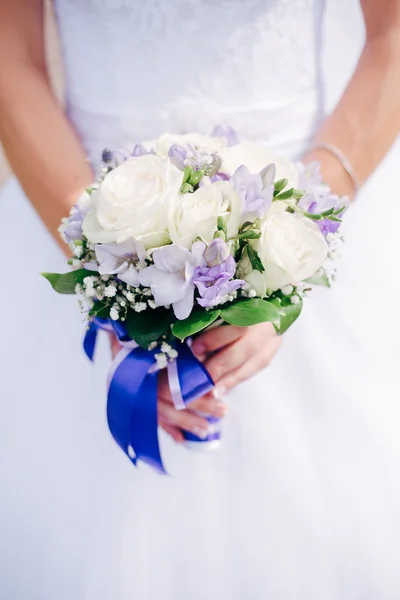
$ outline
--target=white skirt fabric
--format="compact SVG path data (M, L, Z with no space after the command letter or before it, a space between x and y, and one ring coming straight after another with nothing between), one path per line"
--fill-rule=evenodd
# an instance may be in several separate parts
M35 214L16 182L12 180L0 194L2 275L0 306L2 318L0 356L0 596L9 600L198 600L322 600L398 600L400 593L398 558L400 551L400 304L398 166L400 147L396 147L381 166L346 217L345 233L347 240L336 286L331 290L315 290L305 304L304 314L290 332L272 366L229 395L230 412L225 422L222 449L203 455L178 447L162 435L164 460L173 476L163 478L144 467L134 468L111 439L105 419L105 380L109 360L107 342L102 343L94 366L87 361L80 346L84 328L73 298L57 296L38 272L66 270L64 258Z

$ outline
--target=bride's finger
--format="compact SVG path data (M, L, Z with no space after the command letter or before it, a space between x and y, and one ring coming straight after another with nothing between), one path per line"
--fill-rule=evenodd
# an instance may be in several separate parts
M202 361L207 355L223 348L226 346L231 344L244 336L247 331L247 327L237 327L229 325L225 326L221 326L207 331L194 340L192 347L194 354Z
M207 437L209 424L206 419L199 415L194 413L187 409L185 410L178 411L168 403L163 401L159 401L158 406L159 422L168 424L183 430L190 432L199 437L203 438Z
M222 418L227 414L228 408L227 404L221 401L217 400L211 395L207 395L190 402L189 407L190 409L203 414L204 415L218 418Z
M205 362L205 367L210 374L215 384L218 385L223 377L226 377L228 373L237 369L250 360L256 351L254 345L249 344L244 340L239 340L215 354Z
M256 374L263 369L268 366L282 342L282 338L276 337L271 340L263 351L255 355L239 367L223 376L218 383L217 389L221 389L225 393Z

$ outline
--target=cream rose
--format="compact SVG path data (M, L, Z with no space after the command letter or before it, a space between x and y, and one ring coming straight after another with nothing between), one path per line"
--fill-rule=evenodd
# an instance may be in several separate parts
M178 194L182 181L182 173L167 160L153 155L145 155L140 157L130 158L125 163L111 171L105 178L97 191L93 192L93 206L83 222L83 232L91 243L106 243L113 242L120 243L130 238L141 241L146 248L151 248L168 243L169 239L167 228L169 205Z
M178 144L184 146L188 144L194 147L218 153L227 147L228 143L225 138L209 136L196 133L191 133L180 135L165 133L155 140L143 143L147 149L152 150L159 156L167 158L169 150L174 144Z
M241 218L240 205L240 199L236 191L229 182L222 181L204 185L194 192L181 195L177 198L171 209L168 228L169 234L172 242L186 248L190 248L194 240L200 236L207 242L211 242L217 229L218 217L223 217L227 225L228 237L238 232Z
M253 286L259 295L265 295L266 290L273 291L280 289L286 285L302 281L312 276L321 267L327 256L327 244L316 223L297 213L288 213L284 202L274 202L261 227L261 238L253 243L265 268L264 272L251 271L245 259L240 266L242 274L248 283Z
M289 160L284 157L278 156L272 153L267 149L260 145L249 143L244 143L228 147L220 152L220 156L222 160L221 172L231 175L235 172L237 168L243 165L247 166L251 173L259 173L268 165L272 163L276 165L276 172L275 181L281 179L288 179L287 189L296 188L298 184L298 173L294 164Z

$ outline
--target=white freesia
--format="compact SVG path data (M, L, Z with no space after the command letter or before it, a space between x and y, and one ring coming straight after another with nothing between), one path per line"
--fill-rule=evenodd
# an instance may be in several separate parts
M239 195L230 183L225 181L220 181L202 186L197 191L178 196L171 208L168 225L168 230L172 242L189 249L196 238L201 237L207 242L211 242L217 229L218 217L223 217L227 225L228 237L236 234L241 223L241 208Z
M265 269L263 273L252 271L247 258L243 260L239 266L239 273L256 291L258 295L264 296L267 290L274 291L292 283L300 282L312 276L322 265L326 258L328 248L325 240L316 223L298 213L291 213L286 211L287 205L283 202L274 202L261 226L261 237L252 244L257 251Z
M199 134L197 133L192 133L177 135L169 133L165 133L155 140L145 142L144 145L148 150L153 150L159 157L168 157L168 152L172 145L177 144L184 146L188 145L188 144L198 149L206 149L215 152L219 152L228 146L228 142L225 138Z
M167 160L150 154L139 157L130 158L125 163L111 171L105 178L97 191L92 194L93 206L83 222L83 232L91 243L120 243L130 238L134 238L142 242L145 248L151 248L168 243L167 222L168 209L171 199L178 194L182 181L182 173Z
M240 166L245 165L251 173L260 173L268 164L274 164L276 168L275 180L288 179L287 189L296 188L298 184L298 172L294 163L284 157L278 156L272 153L266 147L252 143L242 143L228 147L220 152L222 163L220 170L228 175L232 175Z

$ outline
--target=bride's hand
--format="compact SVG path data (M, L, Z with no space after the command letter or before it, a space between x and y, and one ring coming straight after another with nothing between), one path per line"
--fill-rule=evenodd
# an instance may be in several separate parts
M159 375L158 398L158 414L159 424L175 441L179 443L184 441L183 431L188 431L201 438L207 436L209 424L206 419L195 412L196 410L206 416L221 418L227 413L227 405L222 401L216 398L210 394L191 402L189 409L179 411L175 409L170 392L167 377L166 368ZM115 336L111 336L112 354L114 358L120 349L120 344Z
M193 343L192 349L196 356L204 363L217 387L212 392L215 397L221 398L231 389L240 383L246 380L268 365L281 344L281 338L277 336L274 328L271 323L263 323L246 328L230 326L223 326L208 330L197 338Z

